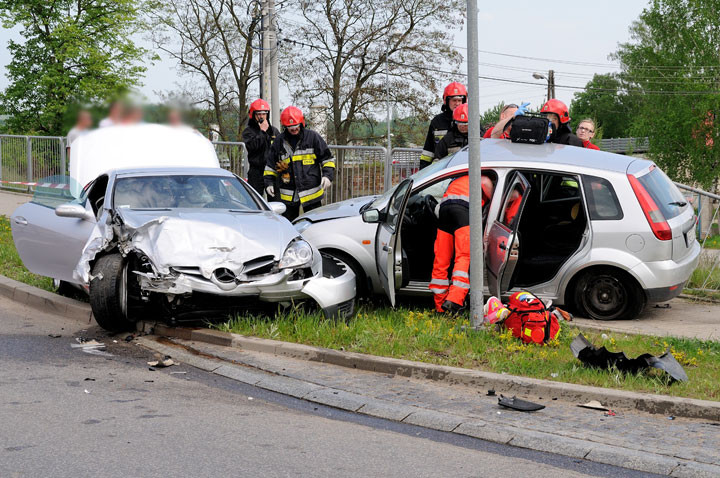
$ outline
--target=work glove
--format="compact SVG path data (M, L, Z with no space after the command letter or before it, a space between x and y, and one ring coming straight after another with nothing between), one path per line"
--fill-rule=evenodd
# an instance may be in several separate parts
M530 104L529 102L525 102L524 104L523 102L514 114L514 116L524 115L527 110L527 109Z
M270 185L265 188L266 193L268 197L274 197L275 195L275 189L273 185Z
M320 186L323 190L327 190L328 189L332 186L332 182L326 177L322 177L321 181Z

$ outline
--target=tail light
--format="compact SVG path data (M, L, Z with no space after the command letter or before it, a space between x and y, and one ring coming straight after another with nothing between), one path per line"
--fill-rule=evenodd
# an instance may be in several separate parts
M672 231L663 214L655 202L645 188L635 176L628 174L628 178L635 194L639 202L649 224L655 236L660 240L672 240Z

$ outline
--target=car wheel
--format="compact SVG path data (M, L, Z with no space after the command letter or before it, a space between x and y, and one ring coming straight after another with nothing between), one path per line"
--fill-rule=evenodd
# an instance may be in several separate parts
M595 320L623 320L634 319L644 308L646 301L645 294L634 279L622 271L610 268L598 268L584 272L577 282L574 293L574 302L580 314Z
M96 260L93 266L89 292L91 306L96 322L104 329L115 332L131 329L135 322L128 317L128 260L118 253L113 253L102 256Z

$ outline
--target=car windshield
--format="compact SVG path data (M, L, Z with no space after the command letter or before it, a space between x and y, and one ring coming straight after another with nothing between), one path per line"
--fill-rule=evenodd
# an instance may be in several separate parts
M416 186L423 183L425 178L432 176L433 174L446 168L452 156L452 155L440 160L435 161L430 165L418 171L409 177L413 179L413 184ZM382 195L375 198L369 208L380 208L386 203L397 187L396 185L383 193Z
M148 176L119 178L116 183L114 193L114 208L148 209L191 208L214 209L225 209L247 211L261 211L262 209L239 180L235 177L221 176L171 175L167 176Z

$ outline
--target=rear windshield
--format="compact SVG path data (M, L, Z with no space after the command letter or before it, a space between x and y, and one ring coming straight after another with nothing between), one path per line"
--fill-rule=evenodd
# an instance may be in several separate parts
M650 172L637 178L642 185L650 195L666 219L670 219L679 215L687 206L687 201L677 188L659 167L653 167Z

